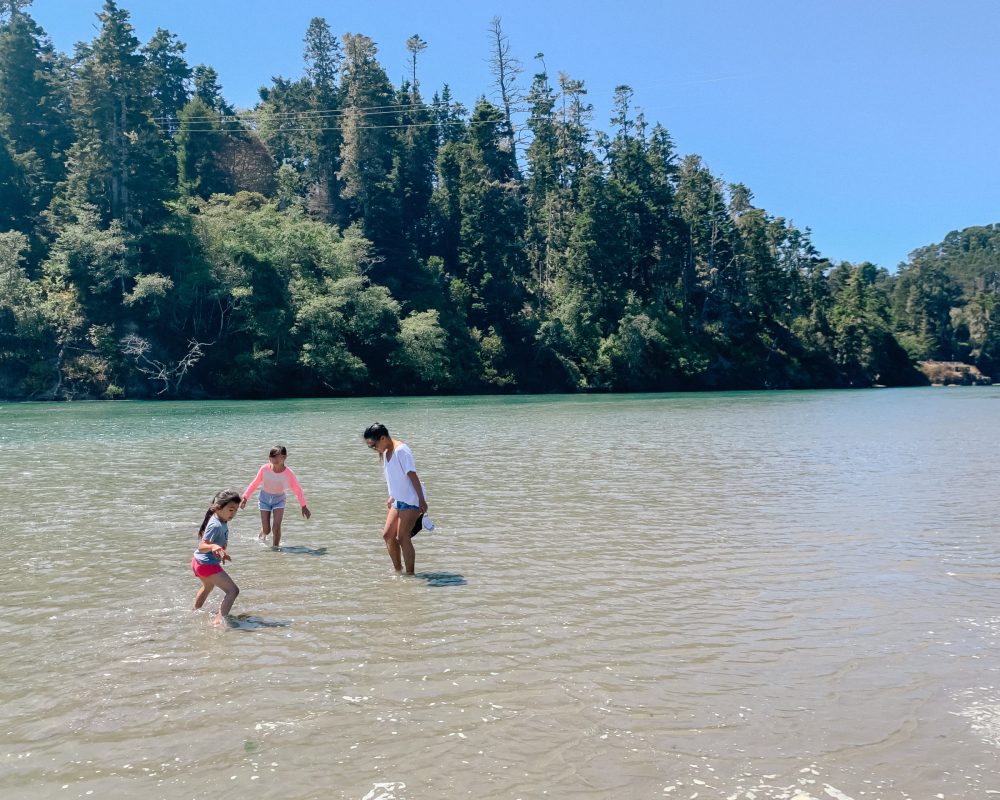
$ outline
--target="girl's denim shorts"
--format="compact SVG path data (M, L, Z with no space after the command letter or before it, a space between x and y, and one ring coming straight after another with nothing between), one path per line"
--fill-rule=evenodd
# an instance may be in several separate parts
M285 508L286 504L286 493L272 494L261 490L259 494L258 507L260 511L272 511Z

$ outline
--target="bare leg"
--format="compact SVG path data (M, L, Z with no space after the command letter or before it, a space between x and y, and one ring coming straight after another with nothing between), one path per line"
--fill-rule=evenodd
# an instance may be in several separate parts
M193 610L198 610L202 608L213 588L213 584L209 582L209 580L203 577L199 577L199 579L202 583L202 585L197 592L194 601Z
M399 513L393 506L388 512L383 532L383 538L394 567L397 572L402 572L402 566L400 548L397 538L398 517Z
M238 587L226 573L222 572L213 577L219 578L217 584L225 593L225 597L220 608L219 616L224 617L228 615L240 591Z
M223 571L202 579L203 582L217 588L221 589L225 594L218 614L214 621L219 624L228 615L240 591L236 584L226 572Z
M404 563L406 574L413 575L415 570L415 552L411 538L411 532L420 513L419 509L403 509L398 511L397 522L396 542Z
M271 512L262 510L260 511L261 521L261 530L259 535L259 539L264 540L271 532Z
M281 525L285 508L273 509L273 538L272 542L273 546L278 547L280 543L282 531Z

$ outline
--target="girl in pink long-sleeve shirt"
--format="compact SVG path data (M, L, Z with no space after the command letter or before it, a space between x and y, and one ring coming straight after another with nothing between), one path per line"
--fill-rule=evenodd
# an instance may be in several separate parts
M303 491L292 469L286 466L287 449L283 446L274 446L269 452L269 463L262 465L254 479L243 493L240 504L241 510L257 488L260 487L258 506L261 516L261 524L260 539L264 539L273 531L273 547L279 547L281 539L281 527L286 501L286 493L289 489L294 493L300 505L303 517L307 519L311 517Z

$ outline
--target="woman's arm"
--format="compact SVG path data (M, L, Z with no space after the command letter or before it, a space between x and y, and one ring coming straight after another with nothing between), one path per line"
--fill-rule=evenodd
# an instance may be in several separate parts
M411 470L407 474L407 475L415 489L419 500L419 507L421 512L424 513L427 511L428 507L423 491L422 485L416 472Z

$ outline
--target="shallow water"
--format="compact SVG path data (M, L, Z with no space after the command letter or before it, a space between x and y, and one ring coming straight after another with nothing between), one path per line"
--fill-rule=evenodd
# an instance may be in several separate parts
M838 392L194 403L0 405L0 445L15 487L7 496L6 549L1 557L0 797L150 797L354 798L368 800L535 798L983 798L1000 794L1000 714L997 497L1000 388ZM285 443L314 513L306 523L290 498L281 553L257 543L258 512L249 507L232 522L230 573L242 589L231 626L212 626L210 614L189 611L197 583L188 566L197 528L212 493L245 487L276 442ZM412 445L439 530L416 537L418 578L396 578L380 541L385 492L377 462L359 435L376 418Z

